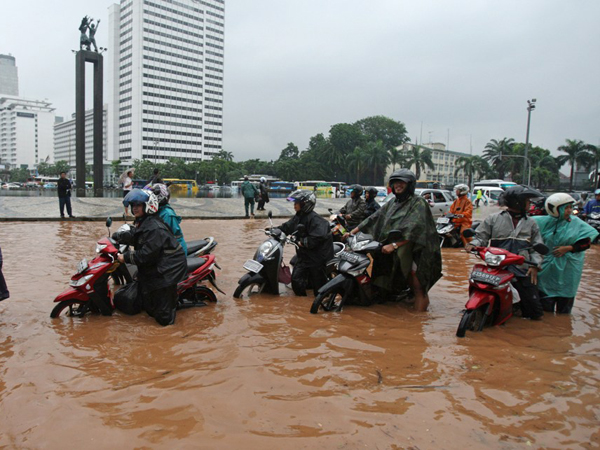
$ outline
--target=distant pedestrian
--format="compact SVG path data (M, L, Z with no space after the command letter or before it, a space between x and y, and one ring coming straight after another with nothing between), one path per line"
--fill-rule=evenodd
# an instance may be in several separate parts
M123 197L125 197L130 193L133 188L133 180L132 178L134 174L134 169L130 169L126 174L122 181L123 185ZM127 207L124 207L124 211L123 218L126 218L129 214Z
M163 182L161 175L160 177L160 172L158 168L153 169L153 175L148 182L146 186L151 187L155 184L162 184Z
M475 207L478 208L479 208L479 204L483 196L483 193L481 189L480 188L477 192L475 202Z
M255 197L260 193L254 184L250 183L248 177L246 176L241 186L241 191L244 198L245 214L245 218L249 218L249 205L252 217L254 217L254 211Z
M74 217L72 213L71 198L72 182L66 178L66 172L60 172L60 177L57 184L57 189L58 193L60 214L61 218L64 218L64 211L66 206L68 216L72 218Z
M0 301L4 300L9 298L9 293L2 270L3 262L2 252L0 246Z
M269 199L267 181L265 177L261 177L260 180L259 191L260 189L260 198L258 202L257 211L263 211L265 210L264 205L265 207L265 203L269 203Z

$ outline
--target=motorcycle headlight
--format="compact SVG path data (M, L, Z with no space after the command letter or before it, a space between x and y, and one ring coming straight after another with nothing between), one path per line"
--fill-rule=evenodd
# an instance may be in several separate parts
M505 259L505 255L497 255L490 252L486 252L484 258L485 261L487 265L496 267L500 265L503 260Z
M263 258L267 256L270 251L272 250L273 246L272 242L268 241L267 241L260 245L258 252Z
M71 280L69 284L71 285L69 286L77 287L81 286L88 282L93 276L93 274L92 274L81 277L77 280Z
M101 244L97 243L96 246L96 253L99 253L107 247L107 245L105 244Z

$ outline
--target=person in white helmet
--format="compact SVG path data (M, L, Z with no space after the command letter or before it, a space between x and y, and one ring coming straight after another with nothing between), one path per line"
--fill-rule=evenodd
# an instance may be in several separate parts
M260 199L258 200L257 211L263 211L265 210L264 205L265 207L265 203L269 203L269 199L267 181L265 177L261 177L260 179L259 192Z
M583 269L584 257L584 251L590 248L592 242L598 235L598 231L577 217L572 216L573 206L577 201L566 193L557 193L548 197L545 203L545 209L549 215L533 217L539 227L542 238L551 251L543 260L541 272L538 276L538 286L540 293L542 306L546 312L555 312L559 314L570 314L572 309Z
M455 215L456 217L453 222L458 231L464 247L471 241L471 238L465 238L463 235L464 230L470 228L472 225L472 220L473 206L468 196L469 188L466 184L458 184L454 189L457 196L450 208L449 212Z

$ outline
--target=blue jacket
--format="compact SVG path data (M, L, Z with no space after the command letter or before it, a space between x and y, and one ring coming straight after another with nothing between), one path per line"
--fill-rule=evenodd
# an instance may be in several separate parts
M593 213L600 213L600 202L597 201L599 200L594 199L592 200L591 200L585 205L584 212L587 215Z
M182 247L186 256L187 256L187 246L180 225L182 219L179 215L178 217L175 212L169 204L160 207L158 213L159 216L162 220L170 229L177 240L178 240Z

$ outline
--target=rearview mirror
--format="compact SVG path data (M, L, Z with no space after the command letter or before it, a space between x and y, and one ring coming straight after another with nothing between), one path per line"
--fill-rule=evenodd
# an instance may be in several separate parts
M540 243L533 245L533 249L538 253L542 255L545 255L549 253L549 248L545 245Z
M476 233L473 229L469 228L463 231L463 236L466 238L471 238L475 236L476 234Z
M111 227L112 223L112 218L110 217L109 216L106 220L106 227L109 228Z
M267 216L268 214L268 218L271 219L272 219L273 215L271 210L269 210Z

